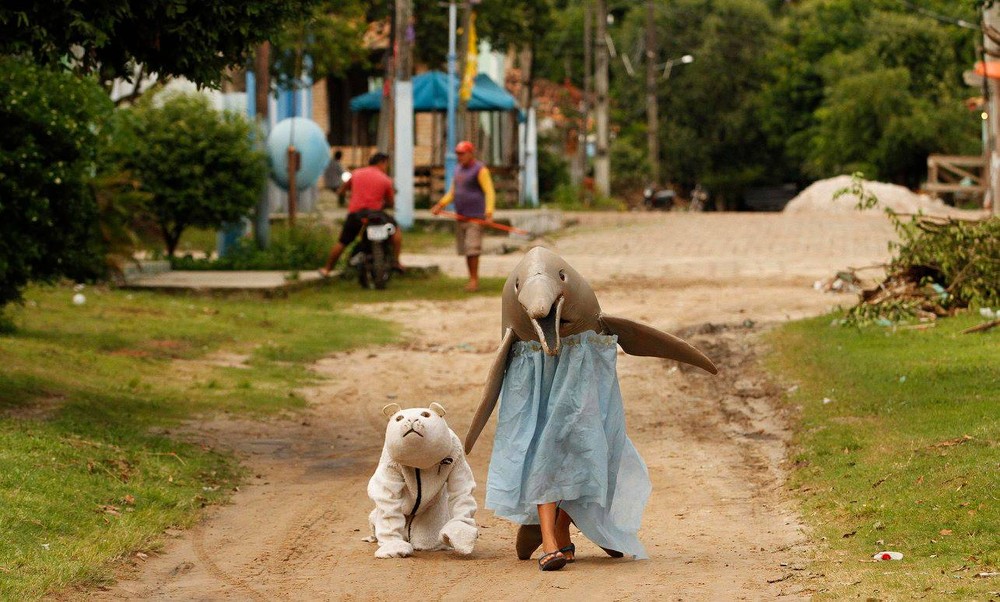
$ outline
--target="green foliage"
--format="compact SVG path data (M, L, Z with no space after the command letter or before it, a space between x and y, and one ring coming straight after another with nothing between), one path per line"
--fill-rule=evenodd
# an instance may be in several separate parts
M906 321L916 316L931 319L938 315L949 315L962 308L1000 308L1000 220L996 217L973 221L931 219L921 215L913 216L907 221L887 209L887 214L898 234L898 241L891 242L889 246L894 255L886 271L886 279L875 288L862 292L860 302L848 311L841 323L852 326L875 324L888 325ZM861 173L854 173L850 187L837 191L834 198L849 194L858 198L858 209L872 208L878 205L878 198L864 189Z
M82 73L97 73L103 82L119 77L131 77L136 64L143 64L147 73L155 72L163 76L184 76L201 85L218 85L227 67L244 64L255 46L276 34L287 21L309 13L318 0L266 1L249 2L230 0L199 2L188 0L165 0L93 2L78 0L42 0L4 5L0 12L0 54L27 54L35 61L51 65L69 64Z
M971 577L982 571L995 571L1000 562L1000 514L994 512L1000 433L1000 369L995 360L999 331L965 335L959 332L977 322L971 315L942 322L930 330L860 330L831 328L829 316L787 325L769 336L770 362L784 382L798 385L789 400L797 420L791 486L802 502L802 513L817 540L823 537L810 570L824 575L822 599L840 600L892 597L927 597L935 599L988 599L997 584ZM874 553L889 549L904 553L903 563L868 563Z
M206 259L172 258L171 262L173 269L188 270L314 270L324 263L335 238L328 228L319 224L306 222L298 224L294 229L274 229L269 246L265 249L260 249L252 238L243 238L235 245L228 249L225 256L214 260Z
M995 217L979 221L948 220L942 223L914 218L906 223L894 220L901 241L894 243L897 252L889 267L890 274L915 270L922 275L920 284L935 283L944 288L948 295L945 305L949 307L979 307L1000 308L1000 218Z
M296 79L303 70L305 59L310 61L309 72L341 77L353 65L365 65L371 51L366 47L364 37L368 24L363 0L319 0L309 9L292 18L278 34L272 37L272 73L278 83L287 86L294 84L302 86Z
M98 132L112 109L111 103L94 82L28 64L16 58L0 57L0 185L0 307L19 299L23 286L30 281L49 281L62 276L78 279L92 278L102 273L102 251L97 234L98 209L88 183L98 165Z
M397 327L377 319L344 313L348 304L368 301L359 296L346 301L326 290L300 292L287 299L183 297L88 287L86 305L72 305L72 287L29 287L24 305L10 312L20 328L13 335L0 337L0 498L0 600L38 599L59 589L105 583L113 576L113 561L153 547L166 527L192 525L204 505L222 502L240 479L237 459L206 446L190 444L170 434L178 423L223 412L245 417L264 416L304 407L304 399L294 391L315 383L318 377L305 365L336 351L395 342ZM461 298L462 281L443 283L439 279L419 292L432 292L433 287L454 289L453 298Z
M963 108L962 99L968 94L960 75L975 56L975 34L910 12L902 5L851 0L812 0L790 7L781 21L782 42L770 57L775 66L761 93L756 111L770 147L783 149L782 169L788 179L823 178L861 169L874 178L917 187L926 172L926 157L928 153L971 154L979 153L979 117ZM972 21L977 20L969 8L941 2L923 6Z
M656 25L659 50L657 64L689 53L695 57L694 63L673 66L668 79L660 78L657 87L660 121L661 171L666 181L691 187L700 182L711 188L713 200L724 207L736 207L744 187L763 178L764 168L779 163L763 139L759 124L752 114L756 93L768 78L769 53L776 40L776 27L771 13L761 0L724 0L708 3L697 0L679 0L656 5ZM612 63L612 95L616 101L614 123L621 128L612 148L616 179L624 185L639 186L649 183L646 151L644 58L640 53L628 51L639 75L628 77L619 59ZM645 33L645 7L640 3L631 6L621 24L610 29L620 53L643 46Z
M123 113L116 150L121 166L140 182L140 189L151 196L149 209L162 233L168 254L172 256L182 233L188 226L221 227L224 222L236 222L255 205L266 176L263 154L252 146L252 126L239 114L215 111L203 95L176 95L163 100L149 99Z
M699 182L710 189L719 208L735 208L747 186L807 181L863 170L873 178L918 187L925 174L928 153L977 154L980 150L980 119L962 105L969 92L961 75L977 57L975 45L982 35L915 13L907 3L860 0L803 0L797 3L756 0L675 0L655 4L656 64L690 53L696 60L689 65L674 65L669 77L657 83L660 123L661 171L667 181L688 188ZM620 55L628 55L637 75L628 75L619 57L611 60L612 123L618 135L612 146L625 173L613 172L622 183L643 180L645 158L645 3L611 4L617 18L608 30ZM537 58L540 72L557 81L567 77L580 86L581 13L579 4L561 3L556 26L542 39L546 49ZM919 6L971 22L978 21L971 3L923 0Z
M568 166L559 153L552 150L546 145L540 144L538 148L537 158L538 180L538 192L541 199L549 198L557 187L568 184L570 180Z

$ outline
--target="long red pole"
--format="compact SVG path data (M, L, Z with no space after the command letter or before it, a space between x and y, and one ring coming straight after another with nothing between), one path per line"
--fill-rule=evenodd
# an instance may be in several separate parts
M436 214L459 221L463 221L480 224L484 226L509 232L527 236L531 236L531 232L521 229L478 218L470 217L446 211L441 211Z

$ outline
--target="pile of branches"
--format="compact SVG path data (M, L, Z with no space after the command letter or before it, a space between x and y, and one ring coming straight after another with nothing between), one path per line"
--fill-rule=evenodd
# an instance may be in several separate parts
M1000 218L995 217L972 221L918 215L905 222L900 216L889 213L900 240L889 245L895 256L887 267L885 279L873 288L862 290L859 303L848 311L845 323L855 325L871 323L892 324L913 319L928 321L951 315L969 307L986 309L990 311L1000 309Z

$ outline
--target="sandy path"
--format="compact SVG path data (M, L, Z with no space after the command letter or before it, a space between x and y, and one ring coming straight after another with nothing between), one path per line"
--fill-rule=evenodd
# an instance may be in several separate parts
M619 372L630 436L648 464L654 488L640 535L653 557L647 561L612 560L578 535L578 562L560 573L540 573L533 562L518 562L513 553L514 527L481 508L477 518L483 528L474 555L466 559L444 553L420 553L408 560L375 560L373 545L361 542L370 505L364 490L380 453L384 422L378 410L392 400L409 407L438 401L447 407L450 426L463 436L499 335L499 300L478 298L445 303L412 302L357 308L405 323L409 343L334 355L317 363L315 369L328 378L323 385L304 392L312 403L305 414L265 423L224 419L198 425L197 438L240 452L253 475L228 506L210 509L202 523L189 531L168 533L163 551L144 560L133 559L115 588L85 594L88 599L254 600L389 599L417 595L425 599L650 599L695 600L805 598L815 582L802 565L809 538L800 527L794 505L782 492L787 422L774 401L781 391L762 376L757 365L757 334L769 324L821 312L850 299L815 292L810 283L842 267L866 265L884 259L891 228L882 216L802 216L730 214L621 214L589 217L552 245L595 285L604 310L636 318L687 337L716 359L723 371L717 378L665 361L619 355ZM481 505L493 428L490 424L469 460L481 484L476 493ZM462 274L462 261L449 255L403 257L412 264L432 259L448 273ZM504 275L520 256L484 257L483 272Z

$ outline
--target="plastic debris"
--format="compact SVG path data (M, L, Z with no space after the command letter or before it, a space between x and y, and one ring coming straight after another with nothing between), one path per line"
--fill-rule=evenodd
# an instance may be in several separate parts
M79 306L85 304L87 298L81 293L77 293L73 296L72 301L74 304Z
M893 551L881 551L883 552L876 553L873 557L873 559L881 561L886 560L903 560L903 554L899 552Z
M833 402L833 400L829 398L825 397L822 399L822 403L824 404L828 404Z
M982 308L979 308L979 312L980 316L989 319L995 319L1000 317L1000 310L994 310L991 308L986 307Z

